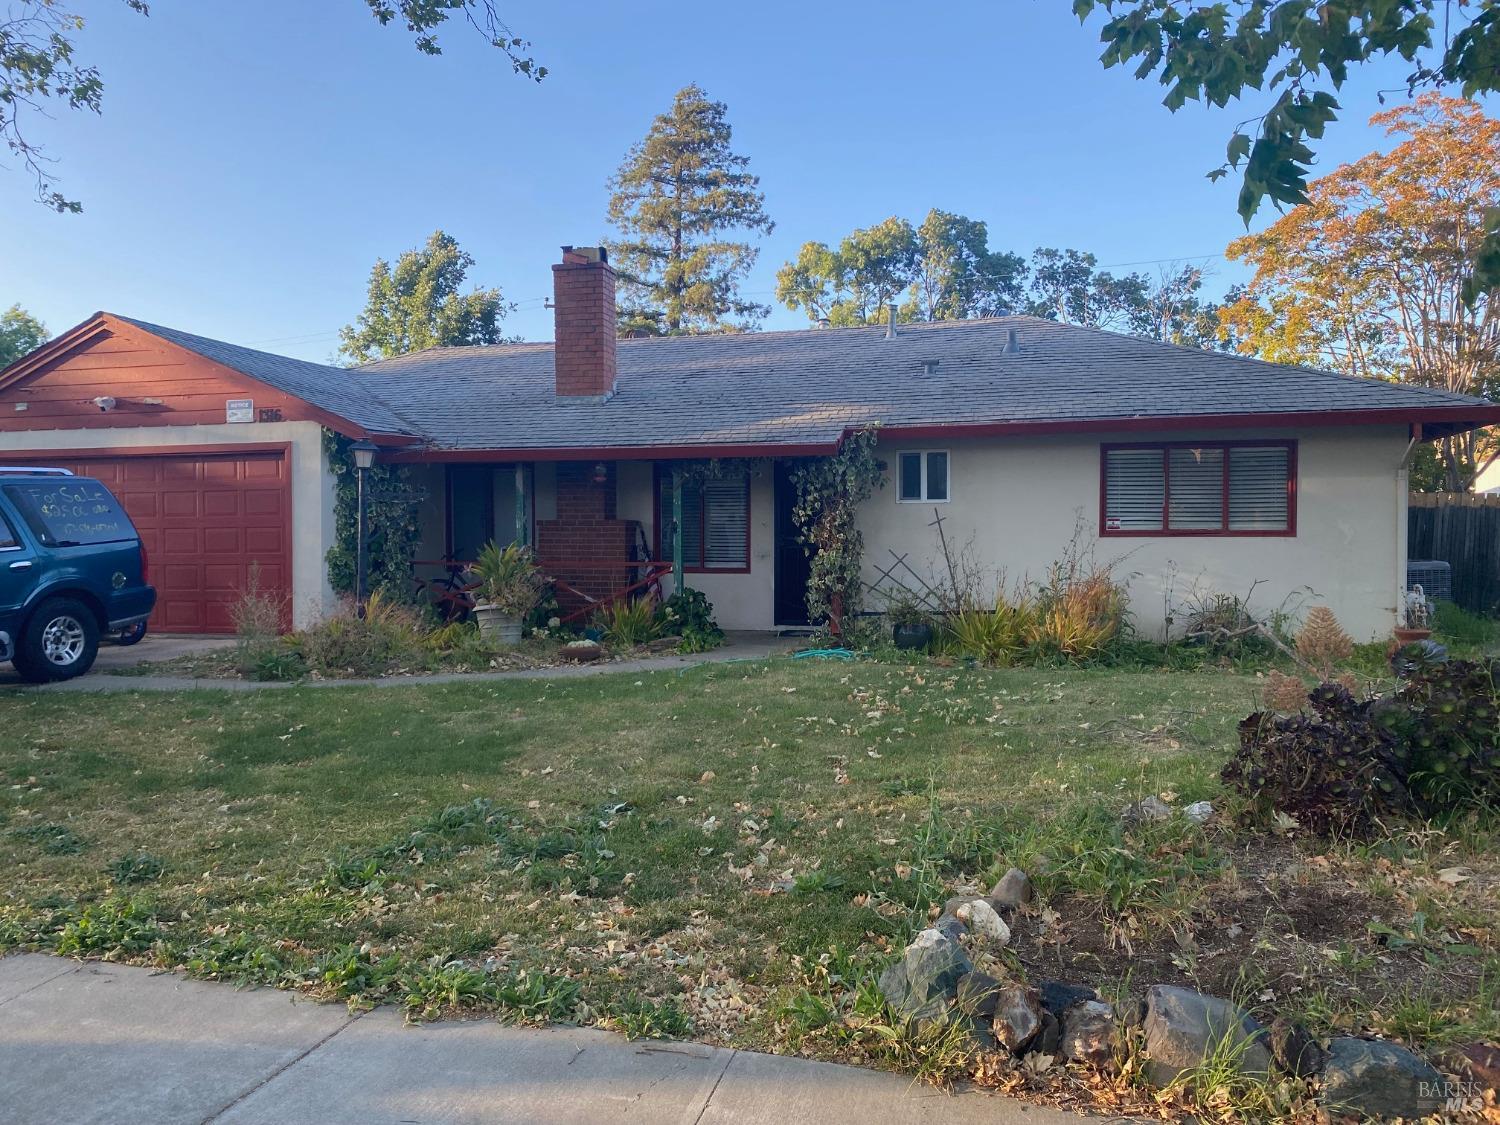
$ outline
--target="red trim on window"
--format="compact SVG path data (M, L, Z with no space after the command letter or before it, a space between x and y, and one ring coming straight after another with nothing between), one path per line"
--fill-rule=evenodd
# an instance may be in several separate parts
M1238 440L1225 442L1201 441L1120 443L1101 443L1099 458L1099 537L1130 538L1194 537L1295 537L1297 524L1298 444L1296 440ZM1283 530L1230 530L1230 451L1237 448L1283 448L1287 450L1287 527ZM1107 455L1112 450L1141 449L1160 450L1162 458L1164 486L1162 512L1162 528L1158 530L1110 530L1107 526ZM1189 529L1174 530L1170 528L1170 450L1176 448L1222 450L1223 478L1222 526L1218 529Z
M741 567L720 567L690 566L684 558L683 573L702 574L747 574L751 572L751 507L750 474L746 473L744 480L745 529L745 565ZM670 552L664 549L662 538L663 527L661 497L663 480L670 480L670 466L657 462L653 468L653 545L657 561L671 562ZM706 505L700 501L700 546L705 552L707 546Z

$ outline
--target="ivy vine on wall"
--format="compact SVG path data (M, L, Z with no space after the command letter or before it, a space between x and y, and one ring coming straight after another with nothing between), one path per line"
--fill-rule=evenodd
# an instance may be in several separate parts
M378 458L367 473L368 567L368 589L387 599L410 602L415 593L410 564L420 541L417 502L405 466L382 463ZM325 429L323 433L323 449L335 482L335 542L326 555L330 583L338 594L353 595L355 587L357 540L357 475L349 449L353 440Z
M802 541L811 554L807 596L809 619L816 622L829 617L834 595L841 595L844 615L858 613L861 604L863 538L856 521L858 507L883 485L882 467L875 455L878 428L872 426L849 435L833 456L803 460L792 469L790 478L796 493L792 515Z

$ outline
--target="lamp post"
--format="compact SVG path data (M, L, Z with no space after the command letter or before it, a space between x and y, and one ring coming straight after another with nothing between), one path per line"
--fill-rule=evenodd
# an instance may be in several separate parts
M350 448L356 470L357 490L356 600L358 616L364 618L368 593L367 497L366 474L373 464L378 447L366 438L353 443Z

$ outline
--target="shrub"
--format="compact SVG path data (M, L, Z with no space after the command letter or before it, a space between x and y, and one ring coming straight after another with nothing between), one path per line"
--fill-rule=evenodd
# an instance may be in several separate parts
M1304 623L1296 638L1296 648L1299 655L1325 680L1331 677L1334 667L1350 658L1354 649L1353 640L1341 627L1332 611L1327 606L1314 606L1308 612Z
M1308 701L1308 688L1300 678L1294 675L1289 675L1273 669L1267 674L1263 691L1263 697L1266 708L1271 711L1286 713L1302 712Z
M1392 700L1379 709L1383 724L1405 743L1411 788L1425 813L1435 814L1472 804L1500 804L1500 698L1495 681L1500 662L1455 661L1415 666Z
M549 583L536 565L529 548L512 544L501 549L492 539L481 551L471 571L480 584L474 592L476 602L491 606L508 616L523 618L538 604Z
M1496 638L1496 622L1490 618L1470 613L1452 602L1437 602L1431 618L1434 632L1454 644L1482 648L1492 645Z
M1313 714L1279 716L1258 711L1239 724L1239 749L1222 771L1223 781L1248 799L1250 815L1268 821L1277 813L1293 817L1300 826L1319 834L1365 834L1373 828L1380 814L1404 811L1410 806L1405 755L1399 739L1386 723L1376 720L1374 702L1356 702L1346 687L1324 683L1307 697Z
M1041 655L1058 655L1073 661L1090 659L1100 654L1122 631L1125 621L1126 595L1122 586L1114 581L1107 568L1067 574L1055 567L1048 584L1043 587L1038 600L1039 614L1028 630L1028 639Z
M688 588L675 593L662 604L656 612L657 626L663 634L681 636L679 651L687 653L708 651L721 645L725 635L714 619L712 605L702 591Z
M423 622L415 610L387 600L378 593L369 597L363 618L350 606L297 635L296 648L310 670L323 675L377 675L408 664L423 662L422 641L424 634Z
M965 606L948 618L947 627L952 645L962 655L986 664L1005 666L1013 663L1025 652L1040 621L1040 612L1036 603L1024 595L1009 602L1002 591L998 591L993 609Z
M661 634L656 614L654 599L648 597L633 601L621 599L609 604L596 614L595 623L607 641L622 647L633 647L657 639Z
M262 589L259 563L252 561L249 568L246 586L229 605L229 614L238 642L246 646L272 641L279 635L287 606L286 598Z
M1187 606L1183 635L1184 641L1201 646L1206 653L1214 658L1234 661L1245 660L1263 660L1274 654L1275 648L1266 634L1274 627L1257 619L1250 611L1248 599L1230 594L1211 594L1194 598Z

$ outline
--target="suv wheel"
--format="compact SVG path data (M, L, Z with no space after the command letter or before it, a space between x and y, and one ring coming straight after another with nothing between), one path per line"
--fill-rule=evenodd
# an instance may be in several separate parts
M45 602L32 614L18 639L13 663L23 679L37 683L75 678L88 672L96 658L99 641L98 622L91 610L82 603L70 598L55 598Z

